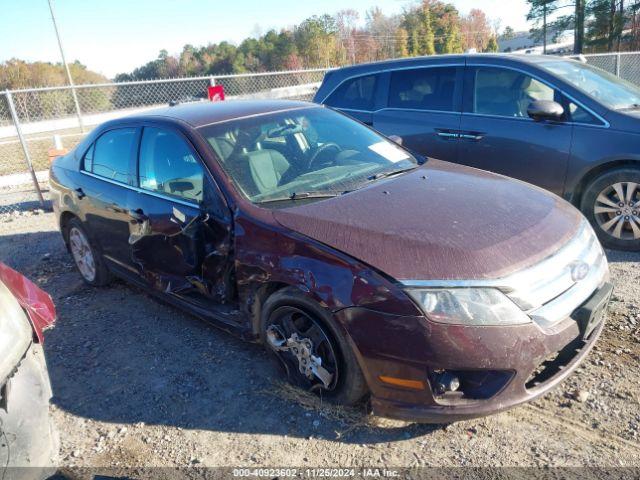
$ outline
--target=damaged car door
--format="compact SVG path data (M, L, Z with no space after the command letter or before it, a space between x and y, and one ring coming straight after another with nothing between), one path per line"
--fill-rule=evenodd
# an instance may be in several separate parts
M181 133L165 127L145 126L142 133L138 158L137 193L130 205L131 224L129 242L132 258L142 278L155 289L188 302L195 307L211 314L212 308L219 313L232 310L231 305L234 296L233 263L231 253L231 217L223 197L195 150Z

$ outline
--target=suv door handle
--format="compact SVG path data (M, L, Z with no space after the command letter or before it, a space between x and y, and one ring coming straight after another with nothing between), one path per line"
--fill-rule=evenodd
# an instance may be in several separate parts
M128 211L129 216L132 218L135 223L142 223L147 220L148 220L148 216L145 215L143 210L140 208L137 209Z
M458 136L463 139L475 141L478 141L484 138L484 134L480 132L468 132L466 133L462 133Z
M455 139L460 137L460 133L453 131L441 130L443 131L437 130L437 135L440 137L448 139Z
M74 190L78 199L82 199L82 198L86 197L86 195L83 190L83 189L79 187Z

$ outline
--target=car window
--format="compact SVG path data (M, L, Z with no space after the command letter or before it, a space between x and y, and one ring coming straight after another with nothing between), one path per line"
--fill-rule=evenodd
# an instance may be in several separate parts
M330 109L312 107L237 119L199 128L200 132L209 142L214 150L220 138L224 138L231 142L229 155L215 155L224 170L242 194L254 203L268 203L291 199L317 196L338 195L357 189L392 174L399 174L417 167L417 160L407 151L368 128L344 115Z
M136 128L122 128L108 131L97 139L84 156L84 169L100 176L116 181L124 183L128 183L129 177L129 167L132 154L136 139Z
M518 71L496 68L478 68L475 75L474 90L473 113L520 118L528 118L527 110L531 102L538 100L554 100L555 90L534 78Z
M569 102L569 115L572 122L594 125L602 125L602 122L593 115L583 108L573 102Z
M140 188L196 202L202 202L203 178L203 167L192 150L183 138L174 132L157 128L145 127L142 136L139 159L139 176Z
M638 109L640 105L640 88L614 75L593 66L574 61L562 60L540 62L540 66L604 105L610 108L619 110Z
M389 107L427 110L448 111L454 111L454 96L456 81L456 68L448 67L395 71L391 75L389 98Z
M325 102L328 105L338 108L361 110L372 110L374 106L375 100L374 96L378 77L375 75L369 75L348 80L341 84L329 97Z

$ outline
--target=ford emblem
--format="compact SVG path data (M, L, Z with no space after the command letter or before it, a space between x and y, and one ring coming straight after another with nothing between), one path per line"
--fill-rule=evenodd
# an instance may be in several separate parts
M571 267L571 277L574 282L577 282L584 279L588 275L589 271L589 265L583 262L579 261L572 264Z

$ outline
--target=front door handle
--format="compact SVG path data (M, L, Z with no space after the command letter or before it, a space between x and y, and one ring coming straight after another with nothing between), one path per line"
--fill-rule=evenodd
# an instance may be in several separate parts
M483 137L484 139L484 134L480 132L464 132L466 133L462 133L459 135L461 139L476 141L481 141Z

